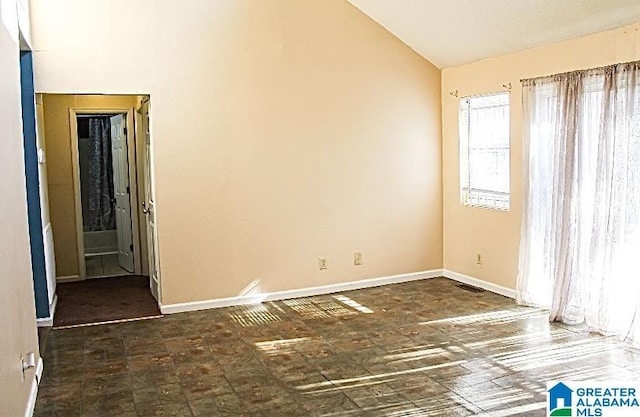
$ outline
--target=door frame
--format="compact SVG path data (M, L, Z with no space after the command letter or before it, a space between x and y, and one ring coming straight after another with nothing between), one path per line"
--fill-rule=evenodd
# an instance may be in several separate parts
M140 242L138 207L138 184L136 168L135 135L134 108L125 107L119 108L88 108L73 107L69 108L72 173L74 197L76 234L78 250L78 264L80 281L86 279L86 269L84 245L83 218L81 195L79 161L79 140L77 130L77 116L91 114L124 114L126 119L126 130L129 183L130 191L129 195L131 210L134 265L134 275L141 275Z

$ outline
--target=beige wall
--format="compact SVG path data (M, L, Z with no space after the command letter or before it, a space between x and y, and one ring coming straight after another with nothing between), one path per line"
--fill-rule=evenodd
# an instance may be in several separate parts
M27 216L20 96L19 67L19 50L17 40L17 23L12 26L10 21L17 22L15 3L6 7L6 0L0 0L0 156L0 193L3 197L0 207L0 379L2 386L0 397L0 416L24 416L35 373L31 369L23 380L20 356L29 352L38 352L33 284L31 268ZM14 29L10 32L5 25L6 21ZM12 15L2 15L3 11L9 11Z
M564 72L578 69L595 67L640 59L640 24L577 39L446 69L442 73L443 158L444 250L444 268L510 288L515 288L517 270L522 202L522 112L520 79ZM458 101L448 93L457 89L462 96L501 91L502 85L510 82L513 86L510 103L511 133L511 211L503 212L461 206L459 188L458 142ZM482 253L483 265L478 267L474 261L477 252Z
M50 215L54 237L57 277L66 277L79 275L78 262L78 253L76 227L76 217L83 214L75 212L75 203L71 153L71 137L69 109L132 108L137 104L137 98L133 96L105 96L93 95L81 96L44 94L43 98L44 118L44 131L46 139L47 168L49 192Z
M32 3L37 91L53 93L92 92L150 94L163 304L236 296L253 279L260 279L263 291L276 291L442 268L440 71L344 0L306 0L130 1L36 0ZM362 251L365 265L353 266L353 251ZM328 258L328 270L318 271L318 256Z

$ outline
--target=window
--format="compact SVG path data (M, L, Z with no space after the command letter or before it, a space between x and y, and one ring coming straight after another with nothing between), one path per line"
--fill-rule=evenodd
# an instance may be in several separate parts
M460 133L459 137L460 153L460 171L461 201L463 205L502 210L509 210L510 203L509 184L510 151L509 146L509 92L467 97L460 99Z

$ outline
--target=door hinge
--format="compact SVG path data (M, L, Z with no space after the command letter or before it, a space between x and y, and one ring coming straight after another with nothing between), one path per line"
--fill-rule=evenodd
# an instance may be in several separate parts
M126 190L127 194L130 194L130 186L127 186Z
M125 127L123 129L125 137L127 134L127 127Z
M134 248L132 242L130 245L130 249L132 252Z

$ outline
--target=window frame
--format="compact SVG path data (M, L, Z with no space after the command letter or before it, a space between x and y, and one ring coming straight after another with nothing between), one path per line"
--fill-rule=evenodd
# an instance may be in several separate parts
M459 182L460 204L465 207L470 207L498 211L510 211L511 207L511 119L510 113L511 109L510 91L498 91L461 97L458 101L458 105L459 131L458 136L459 158ZM469 143L470 131L470 121L471 110L469 107L465 108L464 103L474 99L487 97L506 96L506 104L501 106L506 106L508 139L506 150L508 155L507 159L506 170L508 186L508 191L488 190L471 188L471 167L469 159L470 151ZM470 201L472 193L476 194L475 202ZM480 202L483 198L485 202ZM493 199L493 203L488 202ZM500 149L505 150L504 146Z

